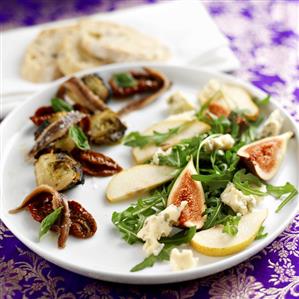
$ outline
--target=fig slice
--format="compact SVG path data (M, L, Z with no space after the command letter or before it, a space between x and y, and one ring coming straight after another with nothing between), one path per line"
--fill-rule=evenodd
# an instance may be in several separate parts
M274 177L278 170L285 155L286 150L288 141L294 134L290 131L280 135L268 137L254 142L244 146L239 149L237 153L240 158L244 161L251 171L264 180L269 180Z
M187 205L182 212L178 221L179 226L189 227L196 226L197 229L199 229L203 226L205 219L202 213L206 210L204 191L201 182L193 180L191 175L197 174L196 170L193 163L192 158L187 165L178 177L175 182L169 195L168 200L168 205L173 204L179 207L182 201L187 201Z

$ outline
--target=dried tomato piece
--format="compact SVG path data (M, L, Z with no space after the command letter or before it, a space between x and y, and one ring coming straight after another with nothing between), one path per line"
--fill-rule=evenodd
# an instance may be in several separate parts
M83 208L78 202L74 201L68 201L68 204L70 212L71 225L70 230L70 234L78 238L83 238L83 239L91 237L94 235L97 229L97 225L95 220L92 215Z
M121 171L122 167L117 164L114 160L107 156L106 155L89 150L84 151L76 148L71 153L76 160L81 163L82 167L84 173L93 176L110 176Z
M30 117L31 121L37 126L39 126L45 121L50 119L55 112L51 106L42 106L35 111L34 115Z
M55 210L53 210L52 201L52 195L48 193L42 193L38 195L38 198L28 205L28 209L32 216L34 220L40 222L47 216Z
M130 71L132 72L128 72L134 79L136 82L136 84L132 86L127 87L123 87L118 85L117 82L113 76L109 81L110 86L112 90L113 96L116 98L124 98L138 94L148 92L154 92L158 90L162 87L163 83L163 82L160 77L154 76L150 73L146 72L142 72Z

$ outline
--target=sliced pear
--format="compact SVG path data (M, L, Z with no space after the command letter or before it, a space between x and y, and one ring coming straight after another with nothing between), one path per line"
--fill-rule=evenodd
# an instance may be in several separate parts
M205 255L212 256L224 256L233 254L241 251L251 244L254 240L262 224L267 216L267 209L262 210L257 210L243 216L241 218L238 225L238 232L235 236L231 236L223 232L223 225L218 225L209 229L201 231L195 234L191 241L191 245L199 252Z
M198 97L201 103L202 104L212 98L215 98L209 105L209 110L213 113L218 116L225 115L223 116L228 116L231 111L242 110L249 119L255 120L259 114L259 110L257 106L253 101L249 93L243 88L235 85L226 84L214 79L209 81L207 85L200 92Z
M262 179L265 180L270 180L277 172L285 155L289 139L294 135L290 131L283 134L276 136L268 137L244 146L239 149L237 153L254 173Z
M175 128L184 125L184 128L175 135L168 139L162 146L161 144L161 148L166 149L180 142L181 140L194 137L203 133L207 132L210 128L208 124L199 121L195 119L190 121L187 117L181 118L175 118L166 120L159 123L151 127L143 133L146 134L151 134L155 131L162 133L168 132L169 129ZM137 164L143 163L148 160L152 158L153 154L159 149L159 146L154 145L153 143L142 148L135 147L132 151L133 157Z
M106 192L106 196L109 201L114 202L127 199L136 195L142 194L170 180L174 177L176 173L176 169L171 167L165 166L160 166L148 164L143 165L138 165L128 169L122 171L113 176L107 187Z
M176 180L172 188L168 198L168 205L173 204L179 207L182 201L187 201L187 205L182 212L178 224L182 226L189 227L196 226L198 229L202 227L205 219L206 218L202 215L206 208L205 204L205 200L204 193L201 182L192 179L192 175L197 174L196 170L193 163L192 158Z

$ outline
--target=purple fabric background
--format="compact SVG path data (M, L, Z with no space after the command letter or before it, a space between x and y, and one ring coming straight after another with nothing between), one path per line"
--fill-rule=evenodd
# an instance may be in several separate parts
M22 243L15 238L2 222L0 222L0 284L0 298L99 298L103 299L118 298L236 298L294 298L299 296L299 213L290 226L270 245L251 259L231 269L206 278L177 284L154 286L140 286L113 284L95 280L78 275L51 264L26 248ZM231 47L241 61L242 68L234 74L251 82L269 93L299 122L299 22L299 2L295 0L284 1L280 0L240 1L229 0L215 1L203 1L203 2L220 28L231 41ZM64 1L24 1L2 1L0 9L0 21L2 30L65 18L112 10L145 3L151 3L159 1L84 0Z

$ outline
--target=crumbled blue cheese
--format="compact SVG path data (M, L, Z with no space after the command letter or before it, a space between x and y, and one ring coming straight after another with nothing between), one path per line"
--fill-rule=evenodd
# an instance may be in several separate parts
M179 271L188 269L193 268L197 265L198 261L198 258L194 258L192 250L188 249L184 249L180 251L176 248L172 249L172 250L170 254L170 265L173 271Z
M279 135L280 132L283 124L283 117L278 109L276 109L271 113L263 125L260 132L259 133L259 138L265 138L267 137Z
M157 256L163 248L164 244L158 242L161 237L165 237L169 235L172 229L173 224L175 224L178 220L182 211L188 202L183 201L179 207L172 204L162 211L156 215L152 215L146 219L142 228L138 233L137 237L145 241L143 248L147 256L152 254Z
M171 148L170 148L165 151L163 149L159 148L158 149L154 154L152 158L151 164L158 165L160 165L160 160L159 160L161 156L166 156L170 154L171 152Z
M181 113L195 109L195 106L187 100L181 92L178 91L173 94L167 99L168 109L170 114L176 114Z
M253 195L244 195L241 191L236 188L234 184L230 182L222 193L220 197L222 202L231 207L234 212L239 213L242 215L248 214L257 204L261 197Z
M231 149L234 145L235 144L235 140L233 138L230 134L226 134L206 139L203 146L205 150L205 151L210 152L217 150L227 150Z

